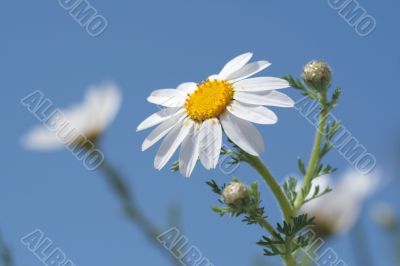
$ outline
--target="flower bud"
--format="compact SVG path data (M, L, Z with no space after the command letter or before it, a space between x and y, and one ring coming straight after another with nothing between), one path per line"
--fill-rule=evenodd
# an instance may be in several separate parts
M246 184L245 186L243 183L236 182L232 182L232 183L225 187L222 193L222 200L225 204L232 205L241 204L246 197L248 196Z
M316 89L321 90L326 90L330 84L332 77L331 69L330 68L328 64L322 61L317 61L313 60L306 65L303 70L303 79L307 85Z

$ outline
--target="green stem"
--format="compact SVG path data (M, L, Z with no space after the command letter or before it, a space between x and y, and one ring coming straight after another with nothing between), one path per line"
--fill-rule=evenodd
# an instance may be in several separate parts
M274 239L275 237L276 232L274 228L265 218L261 217L260 216L257 220L258 223L271 234L271 235ZM294 256L290 255L286 255L282 256L282 258L284 261L286 266L296 266L295 260ZM290 250L291 248L290 246L286 246L284 250Z
M275 230L273 226L263 217L259 217L257 220L257 222L273 236L274 236L275 232Z
M302 266L312 266L315 258L313 258L315 257L311 255L307 253L308 254L304 254L303 257L303 258L300 264Z
M305 256L301 262L301 266L312 266L312 262L311 258L310 258L307 256Z
M283 192L279 184L276 180L272 175L268 169L258 157L247 154L246 159L247 162L262 176L264 180L268 185L273 193L279 204L284 217L286 221L290 221L293 215L291 206L286 196Z
M315 175L315 172L319 164L320 160L320 149L325 129L328 115L329 111L327 107L327 96L326 92L321 94L321 110L319 118L319 124L316 131L314 143L306 173L303 183L302 188L303 189L311 186L312 179ZM294 205L294 210L297 211L302 205L305 199L305 195L302 193L298 193Z
M246 154L246 161L262 176L264 180L270 188L273 193L279 204L285 220L289 223L293 215L293 211L291 205L286 196L283 192L279 184L270 172L269 170L258 157ZM282 257L286 266L296 266L295 257L291 254L287 254ZM270 232L273 237L275 231L273 227L265 220L260 224ZM286 250L291 250L291 247L286 247Z
M115 193L119 198L123 207L125 212L130 220L136 224L142 231L148 239L160 252L165 254L170 260L173 265L181 265L177 258L176 258L162 245L157 241L157 237L160 235L161 231L146 217L142 213L139 209L134 202L133 198L124 181L120 174L109 164L104 160L100 169L101 169L108 182Z
M296 262L295 258L292 254L288 254L286 255L285 255L283 259L284 259L286 266L296 266Z

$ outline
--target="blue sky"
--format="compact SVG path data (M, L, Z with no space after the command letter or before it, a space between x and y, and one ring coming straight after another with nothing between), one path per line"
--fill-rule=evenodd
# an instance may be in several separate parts
M378 164L391 183L369 201L363 213L362 223L367 232L367 238L376 250L373 261L380 265L390 265L391 249L381 231L368 219L368 208L376 201L398 202L398 181L390 167L397 162L399 124L398 99L400 95L397 78L400 68L398 18L399 2L394 0L382 1L363 0L358 2L377 20L377 28L369 37L361 37L324 1L255 0L243 1L185 1L181 0L117 1L94 0L89 1L110 24L100 37L92 38L56 1L4 1L0 13L1 50L0 67L2 92L1 117L2 123L0 197L0 227L16 258L17 265L42 265L20 242L20 238L38 227L49 237L78 265L167 265L167 260L150 245L138 229L124 219L118 202L98 172L89 172L67 151L41 153L24 150L20 144L20 137L38 122L20 103L20 99L38 88L60 108L81 101L88 86L110 80L119 85L123 94L123 103L119 114L102 139L102 147L107 157L127 178L144 213L161 228L168 229L168 207L178 204L181 211L181 227L192 244L196 245L215 265L249 265L262 251L255 244L262 231L255 226L244 226L238 219L220 218L208 209L217 200L204 183L210 179L226 182L231 178L217 171L209 172L197 167L191 179L186 179L165 169L160 172L153 169L154 147L143 154L140 150L141 143L148 132L135 133L135 127L157 108L144 100L153 89L175 86L183 81L200 81L221 68L227 60L243 52L252 51L257 59L265 59L273 63L264 73L270 76L300 75L302 66L311 59L325 59L333 67L334 85L343 87L343 95L335 114L368 150L376 156ZM261 127L267 150L262 156L278 179L296 171L296 160L299 155L307 159L313 138L313 128L294 109L275 109L280 119L278 125ZM354 265L349 237L335 237L329 244L350 265ZM279 212L266 187L262 185L267 212L273 221L279 221ZM328 161L339 168L338 176L350 166L337 152L332 152ZM247 183L259 177L246 166L242 166L235 174ZM295 91L288 88L287 93L296 99L301 96Z

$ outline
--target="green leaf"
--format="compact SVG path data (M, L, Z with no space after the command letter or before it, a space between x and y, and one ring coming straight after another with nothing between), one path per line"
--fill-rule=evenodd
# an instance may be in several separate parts
M175 161L172 165L170 169L172 173L173 172L178 172L179 170L179 161Z
M296 192L297 186L297 178L292 176L291 176L283 183L282 187L285 194L292 206L294 206L294 202L297 196L297 190Z
M219 214L221 216L223 216L229 211L225 208L221 208L217 206L211 206L211 209L215 212Z
M294 78L292 75L288 75L283 77L282 78L289 82L290 86L294 88L299 90L304 91L308 90L305 84L299 79Z
M332 96L332 98L329 104L328 105L328 106L330 110L334 109L337 105L342 91L341 88L336 88Z
M215 180L210 180L212 181L207 181L206 184L210 186L213 192L219 195L222 195L222 192L225 187L225 183L222 187L219 187L217 183L216 184Z
M303 176L307 175L306 174L305 164L304 163L301 158L298 158L298 167Z
M318 185L318 192L314 193L313 194L310 198L304 201L303 204L304 204L315 199L320 197L332 191L332 189L328 187L326 188L325 189L325 190L320 193L319 192L320 189Z
M264 256L272 256L279 255L283 256L287 254L291 254L295 251L301 247L305 247L310 243L311 236L304 234L305 230L310 226L315 225L314 218L308 218L307 214L303 214L292 218L291 222L284 221L282 225L277 223L276 231L271 237L263 236L261 240L256 243L264 248Z

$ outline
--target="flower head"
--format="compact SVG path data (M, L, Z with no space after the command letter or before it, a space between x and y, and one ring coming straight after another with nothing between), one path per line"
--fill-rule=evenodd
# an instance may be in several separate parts
M331 185L329 177L325 176L319 177L313 181L311 193L311 196L317 185L319 186L321 191L328 187L332 188L332 191L321 197L314 199L307 203L300 209L300 213L306 213L311 216L315 216L317 225L315 229L319 235L325 237L337 233L345 233L355 224L359 217L363 205L366 200L377 188L379 186L380 178L374 175L362 175L353 171L349 171L338 183Z
M164 89L153 91L147 100L152 103L167 107L145 119L136 130L143 130L158 125L143 142L142 149L144 151L165 137L155 158L154 165L158 170L164 167L180 145L179 166L180 172L185 176L190 176L199 158L205 169L211 169L217 166L222 143L222 132L224 131L228 138L249 154L256 156L262 152L264 147L263 139L258 131L251 123L266 124L273 124L277 122L277 115L263 105L283 107L294 107L293 99L276 90L289 87L289 83L283 79L271 77L264 77L248 78L268 67L270 63L266 61L260 61L249 63L252 53L247 53L230 60L217 75L212 75L199 84L191 82L181 84L175 89Z
M315 60L310 62L304 67L303 72L303 79L306 83L307 84L312 87L321 90L327 89L330 84L332 77L331 69L330 68L328 64L322 61L315 61Z
M61 111L63 115L63 119L55 119L55 117L50 117L50 124L52 124L54 128L65 128L67 124L71 130L71 142L78 141L79 136L83 135L88 139L94 142L108 125L113 121L119 109L121 102L121 96L117 87L112 84L105 84L100 86L93 86L88 89L86 93L85 99L82 103L75 105L68 109ZM51 150L64 147L63 143L57 135L56 132L52 132L43 125L35 127L27 134L23 137L22 141L24 146L31 149L44 150ZM71 129L77 129L74 131Z
M245 199L248 195L247 191L247 187L243 183L237 182L233 182L226 186L223 191L221 199L225 204L230 205L234 205L241 204Z

